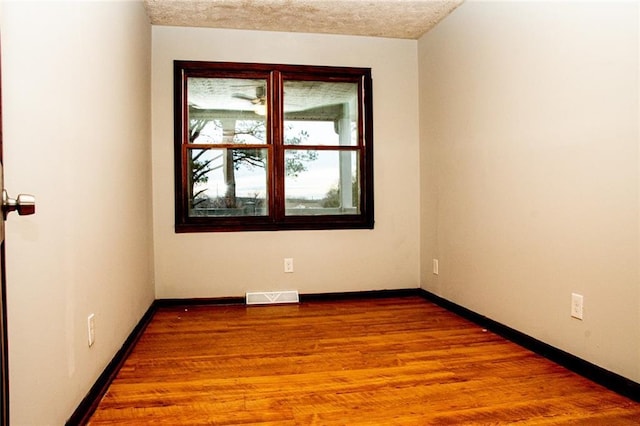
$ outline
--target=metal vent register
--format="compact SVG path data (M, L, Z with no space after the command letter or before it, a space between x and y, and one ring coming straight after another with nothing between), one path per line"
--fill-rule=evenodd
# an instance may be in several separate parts
M297 289L292 291L264 292L246 292L246 305L272 304L293 303L299 303L299 295Z

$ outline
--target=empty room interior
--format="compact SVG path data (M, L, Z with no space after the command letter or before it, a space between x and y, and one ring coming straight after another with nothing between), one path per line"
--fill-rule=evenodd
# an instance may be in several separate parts
M9 216L6 222L6 301L11 425L65 424L152 308L163 301L208 302L244 299L247 293L297 291L301 310L310 296L362 301L371 294L421 294L518 334L614 378L635 393L640 387L640 4L636 1L274 1L2 1L0 5L3 165L6 188L35 195L38 207L34 216ZM177 231L177 174L175 61L288 65L370 70L368 147L366 210L374 225L314 228L306 222L297 229L248 229ZM244 307L267 324L272 306ZM217 3L235 19L219 19L205 7ZM396 14L407 20L401 33L390 33ZM87 318L91 317L93 341L87 342ZM363 315L375 330L382 321ZM403 297L395 297L395 308L402 307ZM215 24L197 26L207 17ZM332 13L321 5L336 4ZM418 31L407 31L417 21Z

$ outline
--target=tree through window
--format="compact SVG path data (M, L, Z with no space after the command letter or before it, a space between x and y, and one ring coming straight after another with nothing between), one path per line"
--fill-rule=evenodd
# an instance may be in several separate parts
M306 229L373 228L373 166L371 94L370 69L277 65L174 61L176 206L176 232Z

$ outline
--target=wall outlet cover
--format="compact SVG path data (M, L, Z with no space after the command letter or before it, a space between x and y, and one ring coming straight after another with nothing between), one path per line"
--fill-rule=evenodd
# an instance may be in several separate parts
M582 320L583 318L583 310L584 298L582 294L572 293L571 298L571 317Z

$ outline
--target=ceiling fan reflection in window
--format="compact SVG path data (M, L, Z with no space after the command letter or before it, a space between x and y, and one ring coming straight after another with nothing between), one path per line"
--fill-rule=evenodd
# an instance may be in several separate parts
M266 115L266 90L264 86L256 86L255 91L255 98L244 94L238 93L234 94L232 97L249 101L254 107L253 109L255 113L262 116Z

